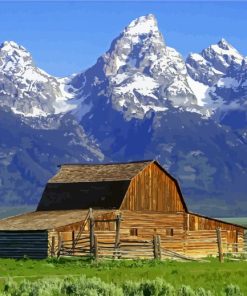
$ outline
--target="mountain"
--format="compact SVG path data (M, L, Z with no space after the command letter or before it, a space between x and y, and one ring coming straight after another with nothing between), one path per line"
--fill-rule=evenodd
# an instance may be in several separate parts
M117 38L113 41L109 50L97 60L96 64L82 74L76 76L72 79L71 84L75 89L80 89L82 94L85 99L84 104L88 112L98 107L98 103L97 98L102 97L106 98L106 105L111 103L113 109L123 114L127 122L133 118L142 119L150 111L165 111L171 106L181 106L193 108L197 103L197 99L188 85L186 67L181 55L174 49L166 46L163 38L157 27L157 21L153 15L147 15L131 22ZM91 101L91 96L97 99Z
M69 111L74 107L67 99L66 95L63 91L63 85L59 80L36 67L30 54L24 47L17 45L14 41L4 42L0 47L0 96L1 94L0 106L9 106L13 112L17 114L21 114L27 117L44 116Z
M191 78L206 85L212 86L227 72L228 68L232 65L241 65L242 61L244 58L235 48L224 39L221 39L217 44L211 45L207 48L203 50L200 54L196 53L192 53L187 57L186 62L187 70Z
M0 47L0 145L1 149L0 166L0 194L2 204L13 204L36 203L47 180L56 169L56 165L63 162L104 161L125 161L155 158L180 181L183 192L191 210L216 216L237 215L247 215L246 191L247 161L245 156L247 151L246 98L247 73L246 58L224 39L196 54L190 54L186 60L174 49L167 46L158 28L157 21L153 15L147 15L132 21L112 43L108 51L98 58L94 65L81 73L63 78L53 77L42 70L36 67L30 53L23 47L13 42L4 42Z
M62 163L85 161L93 162L101 160L102 161L104 157L95 143L86 135L84 130L71 116L67 115L60 118L54 118L51 120L56 122L60 126L53 129L49 129L37 128L37 122L34 128L23 121L21 116L14 113L8 109L1 108L0 113L0 205L16 206L23 204L36 204L42 193L45 184L49 178L53 175L56 170L58 165Z

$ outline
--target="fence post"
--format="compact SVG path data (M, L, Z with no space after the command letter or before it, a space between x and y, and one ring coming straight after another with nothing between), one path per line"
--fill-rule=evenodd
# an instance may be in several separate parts
M239 252L238 245L238 232L236 229L236 237L235 242L236 240L235 247L235 252Z
M98 240L96 235L94 235L94 257L97 262L98 259Z
M154 259L158 259L158 250L157 237L155 234L153 237L153 241L154 255Z
M72 253L74 256L75 250L75 233L73 229L72 234Z
M51 249L51 257L55 256L55 236L52 236Z
M91 256L93 256L94 240L94 221L92 208L90 208L89 211L89 215L90 231L90 252Z
M118 214L116 218L116 230L115 245L115 251L114 258L119 258L119 254L120 240L120 230L121 218L121 214ZM116 254L117 252L118 254L118 255Z
M157 235L157 248L158 258L161 259L162 258L161 245L160 235Z
M222 245L221 232L221 228L219 227L216 228L217 238L218 251L219 255L219 261L222 262L224 261L223 254Z
M58 248L57 257L59 258L61 254L62 244L63 246L61 236L59 232L58 241Z

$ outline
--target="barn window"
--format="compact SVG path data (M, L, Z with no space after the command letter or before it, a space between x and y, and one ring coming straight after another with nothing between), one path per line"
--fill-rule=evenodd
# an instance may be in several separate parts
M169 236L173 236L174 234L174 229L172 228L167 228L166 231L166 235Z
M130 231L130 235L133 236L138 236L138 229L136 228L131 228Z

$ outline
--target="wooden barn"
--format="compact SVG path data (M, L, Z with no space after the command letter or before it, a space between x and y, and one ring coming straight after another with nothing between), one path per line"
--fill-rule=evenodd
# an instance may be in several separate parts
M189 212L183 197L177 181L155 161L142 161L138 162L99 164L62 164L57 174L48 182L38 205L36 211L0 220L0 257L12 257L17 258L25 256L33 258L42 258L59 253L64 254L88 255L94 248L97 254L115 256L123 258L133 257L150 258L154 252L156 258L158 250L163 255L179 254L185 256L201 257L208 255L217 255L220 246L223 252L242 252L244 245L244 227Z

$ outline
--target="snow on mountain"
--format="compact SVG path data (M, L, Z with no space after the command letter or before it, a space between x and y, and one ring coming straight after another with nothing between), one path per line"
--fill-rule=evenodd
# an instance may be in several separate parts
M47 116L51 114L55 114L67 112L75 108L77 106L72 104L67 100L72 97L64 88L65 86L64 81L51 76L42 70L36 67L34 63L31 55L24 47L19 45L12 41L8 41L0 45L0 106L7 106L11 108L14 113L23 115L27 117L32 117Z
M232 92L239 86L239 82L237 78L237 72L242 71L241 65L244 61L244 56L239 53L235 48L224 39L222 39L216 44L214 44L205 49L199 54L196 53L190 54L186 60L186 65L189 76L188 81L190 86L197 98L198 104L204 108L210 116L214 116L217 112L218 115L221 109L226 109L226 100L229 108L232 106L236 106L236 102L234 100L234 96Z
M231 64L240 65L244 58L235 48L224 39L222 39L216 44L210 45L209 47L203 50L200 54L194 53L190 54L186 60L186 64L187 70L191 78L206 85L211 86L215 84L227 71Z
M224 76L222 76L214 86L210 94L211 100L214 104L214 113L215 119L221 123L229 126L232 128L243 129L243 133L245 133L247 126L247 62L245 58L241 65L231 64Z
M228 68L232 63L235 64L241 65L242 61L244 57L229 43L224 39L221 39L218 43L210 46L202 51L202 56L213 65L215 69L225 74Z
M107 102L111 104L114 109L123 113L126 120L130 120L134 118L142 119L150 111L166 111L169 105L177 107L184 107L196 105L197 101L187 81L187 73L185 64L181 56L176 50L166 46L163 37L158 28L157 21L154 16L150 14L139 18L131 22L117 38L113 41L109 50L99 58L96 64L88 70L78 76L73 78L71 84L76 88L81 89L82 97L88 98L82 102L85 105L94 105L96 97L104 96L108 98Z

